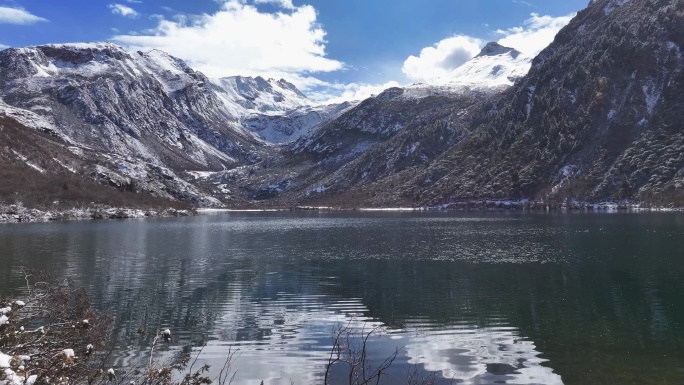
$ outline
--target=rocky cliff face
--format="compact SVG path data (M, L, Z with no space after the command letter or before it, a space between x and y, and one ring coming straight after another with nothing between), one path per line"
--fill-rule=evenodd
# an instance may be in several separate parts
M289 153L296 159L312 162L312 167L305 172L310 184L297 193L299 199L316 201L320 196L334 196L346 193L352 194L361 187L371 185L384 178L427 165L432 160L462 138L465 133L461 125L452 123L469 114L469 110L480 100L495 94L498 89L490 90L463 88L441 88L423 85L403 89L395 88L389 89L377 96L366 100L320 128L311 135L302 138L290 146Z

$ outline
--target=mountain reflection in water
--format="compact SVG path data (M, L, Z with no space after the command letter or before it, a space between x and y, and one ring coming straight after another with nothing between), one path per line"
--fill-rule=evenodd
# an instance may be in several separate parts
M447 382L474 384L673 384L684 383L684 309L679 305L684 291L684 215L676 213L655 214L319 213L279 213L237 213L189 218L60 223L0 226L0 291L20 293L25 282L18 272L21 266L45 268L60 277L70 276L91 291L98 306L116 315L117 363L123 365L146 361L155 329L170 327L175 341L156 350L167 357L182 349L191 349L218 371L228 351L238 351L232 367L238 371L235 384L321 384L336 326L347 324L366 331L378 326L378 332L369 342L371 360L377 363L400 349L387 381L390 385L412 368L434 372ZM338 381L345 372L341 364L331 371ZM136 332L141 326L149 332L142 336Z

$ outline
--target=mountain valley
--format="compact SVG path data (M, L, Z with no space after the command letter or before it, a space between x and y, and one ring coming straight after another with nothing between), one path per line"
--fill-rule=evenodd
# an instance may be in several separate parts
M682 127L683 97L684 0L594 0L559 32L552 44L534 58L495 43L487 44L478 55L439 81L389 89L366 100L327 105L313 102L288 81L236 76L213 80L162 51L129 52L111 43L62 44L6 49L0 52L1 159L17 171L5 171L4 186L18 185L17 178L44 179L47 174L59 188L79 180L120 193L200 207L261 208L306 206L363 207L465 207L471 204L580 206L587 203L609 202L655 206L684 206L684 131ZM48 207L54 199L29 199L8 189L0 197L7 205L21 200Z

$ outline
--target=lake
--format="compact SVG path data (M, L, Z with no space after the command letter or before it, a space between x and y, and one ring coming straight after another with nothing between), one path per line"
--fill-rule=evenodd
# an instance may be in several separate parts
M238 384L321 384L336 327L343 324L358 332L377 329L368 341L369 359L376 364L399 349L386 384L405 383L407 371L432 372L450 384L684 384L684 213L466 213L308 212L238 212L183 218L0 225L0 294L19 294L24 283L20 267L41 267L60 277L70 277L90 290L97 306L116 315L117 365L133 364L145 357L156 329L169 327L174 334L174 343L161 349L160 355L192 347L201 360L219 369L229 351L237 352L232 364ZM335 383L343 383L344 367L334 366ZM136 331L141 326L153 332L141 337Z

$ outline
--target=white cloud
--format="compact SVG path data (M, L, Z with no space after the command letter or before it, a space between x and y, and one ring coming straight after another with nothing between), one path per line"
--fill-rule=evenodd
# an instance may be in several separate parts
M479 53L483 44L482 40L468 36L458 35L441 40L432 47L423 48L417 57L412 55L407 58L403 65L402 70L407 77L413 81L427 81L448 75L454 69L466 62Z
M25 25L48 21L47 19L34 15L24 10L19 8L15 8L0 6L0 23Z
M441 40L433 46L423 48L418 56L410 56L405 60L402 70L411 81L430 81L447 75L453 70L478 54L486 41L470 36L458 35ZM530 17L520 26L494 32L500 37L498 43L505 46L514 48L529 56L535 56L552 42L558 31L570 22L575 14L559 17L541 16L533 12Z
M260 4L271 3L281 7L281 8L288 9L295 9L294 5L292 4L292 0L254 0L255 4Z
M0 43L0 51L6 49L11 47L7 45L5 45Z
M235 75L286 78L315 101L336 101L361 99L400 83L393 81L382 84L353 83L349 84L329 83L321 80L317 75L347 68L345 64L326 55L326 33L318 22L316 10L312 5L294 6L291 0L214 0L221 5L219 10L210 14L157 17L155 28L115 36L111 39L132 51L159 49L184 60L192 67L211 77L219 77ZM486 40L458 34L442 40L432 46L423 48L417 56L410 56L403 63L402 72L412 81L427 81L444 76L479 53ZM571 19L572 15L557 18L532 14L522 26L494 32L500 43L534 55L550 42L557 31ZM279 11L270 13L257 10L257 5L266 3L276 6ZM125 0L132 3L140 0Z
M488 371L489 364L496 364L517 369L506 375L507 380L516 384L539 383L549 385L563 385L562 377L551 368L543 365L546 360L539 357L541 353L537 348L534 341L527 338L521 338L519 331L494 328L486 328L470 327L467 333L451 333L447 339L442 335L433 335L429 333L414 337L405 337L404 349L409 363L413 365L420 365L429 371L454 380L474 384L491 383L491 375Z
M136 35L114 35L113 40L132 50L160 49L184 60L192 67L211 77L220 77L234 75L258 76L288 79L303 90L324 83L312 77L312 74L339 70L344 67L344 63L326 57L325 46L325 31L318 25L316 11L312 6L307 5L276 13L263 13L243 0L224 0L219 11L213 14L205 14L190 18L179 18L172 20L161 19L153 30ZM291 2L277 0L282 5Z
M534 6L529 2L524 0L512 0L513 2L513 3L530 7Z
M525 21L523 26L511 28L504 30L497 30L496 33L505 36L498 41L498 43L508 47L514 48L526 54L535 56L551 43L560 29L567 25L575 15L574 13L569 15L557 17L545 16L541 16L533 12L529 19Z
M109 4L108 7L112 12L113 14L117 14L126 17L134 18L139 16L139 13L132 8L125 5L115 3L113 4Z
M321 84L321 90L314 90L306 95L313 100L328 103L338 103L353 100L362 100L374 95L376 95L389 88L401 86L397 81L390 81L383 84L374 84L358 83L340 84L342 83L330 84L327 83Z

